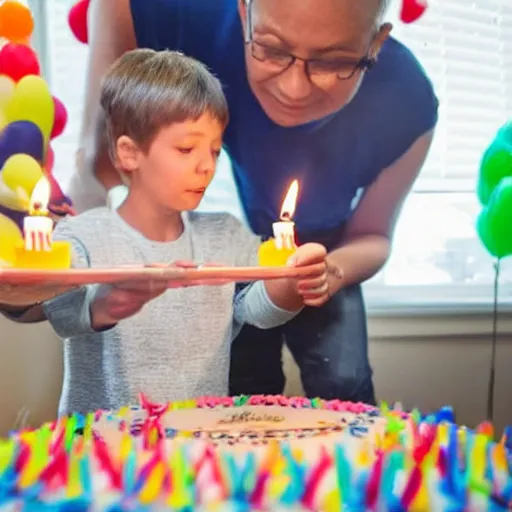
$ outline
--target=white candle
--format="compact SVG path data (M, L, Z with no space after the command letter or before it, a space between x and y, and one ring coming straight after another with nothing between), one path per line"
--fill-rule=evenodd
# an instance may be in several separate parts
M295 236L294 229L295 223L291 221L282 221L273 223L273 233L275 241L276 248L280 250L283 249L291 249L295 248Z
M295 210L299 188L298 180L294 180L289 188L282 205L280 217L280 221L273 223L273 231L276 248L280 250L283 249L293 249L296 247L295 240L295 224L292 220Z
M29 210L29 216L24 218L24 233L25 249L28 251L50 251L52 242L53 221L48 215L48 206L51 194L51 187L47 178L44 175L35 186L31 196Z
M24 231L25 249L28 251L50 251L52 242L51 238L53 227L53 223L52 219L46 216L29 216L24 218Z

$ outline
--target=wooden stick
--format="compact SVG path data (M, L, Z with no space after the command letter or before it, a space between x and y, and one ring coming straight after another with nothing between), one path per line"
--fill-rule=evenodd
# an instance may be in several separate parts
M11 268L0 268L0 284L19 286L44 285L53 285L76 286L91 284L110 284L126 281L146 281L150 280L179 281L193 282L205 280L212 281L217 280L225 282L248 282L260 280L307 277L315 271L314 266L292 267L214 267L183 268L164 266L166 267L126 267L83 269L49 270L19 269Z

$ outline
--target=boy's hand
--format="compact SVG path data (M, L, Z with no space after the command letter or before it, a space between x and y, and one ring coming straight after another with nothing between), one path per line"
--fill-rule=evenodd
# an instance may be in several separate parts
M140 311L146 303L159 296L170 288L177 288L193 286L201 286L225 284L231 281L211 280L206 279L199 281L170 281L160 280L120 283L109 286L105 285L100 287L91 306L91 320L92 328L98 331L111 327L120 321L134 315ZM186 261L175 261L172 265L181 268L197 268L196 264ZM212 263L204 266L223 266ZM167 267L167 265L156 265L150 267Z
M140 282L120 283L110 286L103 285L99 287L98 291L95 298L90 307L91 319L91 325L94 330L99 331L113 326L122 320L134 315L140 311L146 303L164 293L168 288L168 283L165 281L151 281L147 282Z
M319 307L329 300L329 295L328 276L326 259L327 253L325 246L315 243L309 243L299 247L295 253L288 262L289 265L296 266L314 266L314 273L306 278L294 280L294 291L301 297L303 305L315 307Z

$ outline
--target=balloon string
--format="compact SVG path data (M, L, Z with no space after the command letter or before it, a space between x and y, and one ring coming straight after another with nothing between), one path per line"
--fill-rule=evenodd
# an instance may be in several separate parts
M495 271L493 301L493 319L492 340L491 355L487 405L487 417L489 421L493 422L494 412L495 375L498 329L498 296L499 288L500 266L500 259L497 260L494 266Z

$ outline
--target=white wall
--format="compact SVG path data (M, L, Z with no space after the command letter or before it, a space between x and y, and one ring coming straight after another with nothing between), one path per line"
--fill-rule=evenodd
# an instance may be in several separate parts
M490 334L491 320L489 315L463 316L398 317L384 316L370 318L371 355L378 398L391 402L400 401L408 408L416 406L425 411L435 409L445 404L454 405L458 422L473 426L485 419L488 375L490 354ZM62 374L61 346L48 325L19 326L0 317L0 434L5 434L14 424L18 413L24 406L31 412L27 420L33 426L55 418ZM512 315L500 321L501 334L497 362L495 425L500 431L505 424L512 423L512 401L508 395L512 385L512 374L509 370L512 366ZM287 368L291 378L286 391L290 394L300 393L296 370L287 358Z
M5 435L14 425L18 412L25 407L30 413L28 419L31 426L36 426L45 421L55 419L62 376L62 365L61 344L48 324L20 325L9 321L0 315L0 435Z

